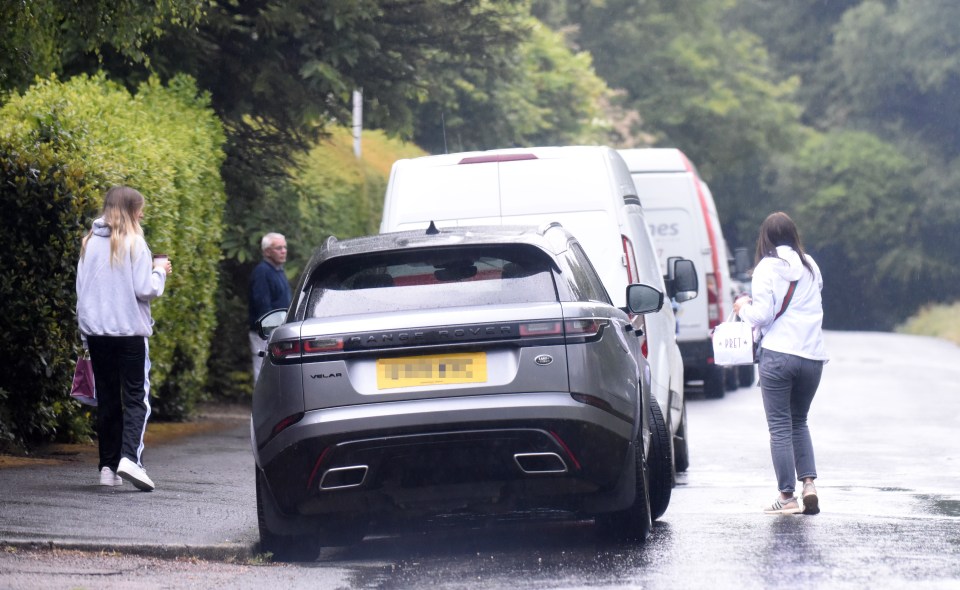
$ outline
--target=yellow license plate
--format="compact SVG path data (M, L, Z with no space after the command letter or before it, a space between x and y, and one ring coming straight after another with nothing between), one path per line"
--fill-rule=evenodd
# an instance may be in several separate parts
M394 358L377 360L377 389L384 389L443 384L482 383L487 381L486 353L481 352Z

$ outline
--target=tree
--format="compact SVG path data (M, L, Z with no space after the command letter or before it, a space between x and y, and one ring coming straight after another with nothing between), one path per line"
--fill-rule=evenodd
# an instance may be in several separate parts
M472 67L456 74L449 83L434 89L416 113L417 131L413 136L416 143L431 152L438 153L517 146L554 145L603 142L607 132L600 106L610 90L593 70L591 57L587 52L574 53L568 48L562 35L550 30L534 18L527 21L531 37L519 45L503 70L491 71L483 67Z
M960 17L960 4L919 0L899 0L892 3L868 1L845 14L837 33L831 58L841 72L848 100L843 106L847 114L847 124L865 126L888 137L906 137L917 134L952 158L960 154L960 120L955 116L960 107L960 32L955 25Z
M943 182L924 174L921 161L904 155L897 147L865 132L836 131L811 136L808 142L782 165L776 192L785 208L795 213L807 246L815 253L829 285L825 288L824 303L829 326L851 329L889 329L928 300L957 296L960 274L954 262L960 253L960 239L955 234L960 218L960 207L948 196L953 181Z
M773 68L784 76L797 77L801 82L795 95L798 102L804 106L804 123L822 129L830 125L830 104L835 104L843 76L830 58L835 34L841 19L848 10L860 4L864 0L816 0L804 2L784 2L777 0L739 0L724 19L731 28L744 28L759 36L772 59Z
M194 25L200 18L205 2L196 0L155 0L149 1L127 0L32 0L0 2L0 90L24 90L35 78L61 73L65 64L78 61L99 62L107 52L135 63L147 62L147 57L141 48L145 43L160 36L164 26L184 27ZM96 70L95 66L86 70L89 74Z
M655 145L680 147L695 162L713 190L722 212L748 212L733 229L754 229L769 196L760 180L774 155L792 150L799 137L799 107L791 100L798 83L797 79L783 79L775 72L758 38L741 28L727 30L722 26L729 3L719 0L648 1L639 3L633 0L567 0L566 23L579 29L573 38L580 47L591 52L598 72L612 88L625 90L625 105L641 113L643 130L652 135Z

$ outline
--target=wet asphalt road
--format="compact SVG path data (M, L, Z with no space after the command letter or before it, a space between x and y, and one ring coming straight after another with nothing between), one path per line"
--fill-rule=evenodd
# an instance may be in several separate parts
M809 418L817 455L822 513L815 516L766 516L759 509L776 494L758 387L740 389L719 400L706 400L692 393L689 407L691 466L674 491L672 502L645 545L609 544L596 537L591 523L520 515L495 521L438 520L423 530L372 536L353 548L325 549L317 563L261 566L251 562L255 532L252 467L244 425L151 452L151 474L160 486L155 493L101 491L79 480L96 474L88 468L64 490L56 490L60 467L0 470L0 540L23 541L31 536L69 547L103 541L104 546L127 543L129 549L153 555L195 554L234 562L175 561L123 555L9 550L0 553L0 587L23 588L45 587L150 588L226 587L245 588L281 585L285 588L772 588L960 588L960 348L942 341L885 334L829 333L827 342L832 356ZM150 507L123 527L93 527L78 515L87 514L81 502L122 511ZM143 544L143 536L163 543Z

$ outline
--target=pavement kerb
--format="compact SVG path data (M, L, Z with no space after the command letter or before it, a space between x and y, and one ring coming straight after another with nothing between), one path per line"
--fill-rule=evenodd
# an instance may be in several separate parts
M42 541L9 541L0 539L0 550L11 548L27 550L70 550L91 553L113 553L166 559L189 558L230 563L250 562L258 553L258 543L242 544L208 545L169 545L126 543L101 543Z

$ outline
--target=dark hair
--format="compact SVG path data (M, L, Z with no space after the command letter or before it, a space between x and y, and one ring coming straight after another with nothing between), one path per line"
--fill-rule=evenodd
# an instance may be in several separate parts
M760 227L755 258L757 265L764 257L773 257L780 258L775 249L779 246L789 246L797 252L804 267L813 273L813 269L807 258L803 249L799 233L793 220L784 212L776 212L769 215L763 222Z

